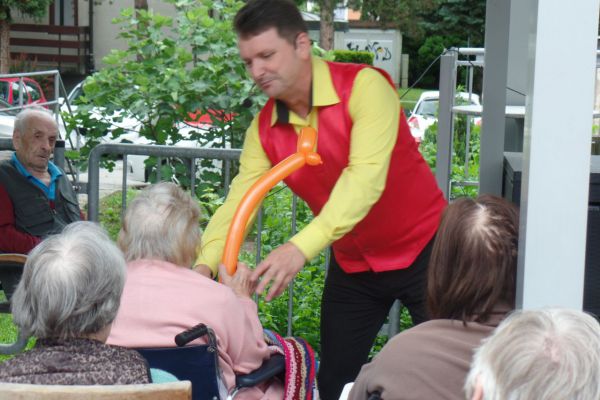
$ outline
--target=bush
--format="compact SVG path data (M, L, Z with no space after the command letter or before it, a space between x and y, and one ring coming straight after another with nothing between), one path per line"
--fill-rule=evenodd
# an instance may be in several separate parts
M476 197L478 193L478 186L464 186L458 183L476 181L479 177L480 132L480 126L471 123L469 143L469 154L468 161L465 166L466 146L466 117L463 115L454 117L453 152L451 170L451 191L450 195L451 199L467 196L472 197ZM438 123L436 122L428 128L423 139L419 147L424 158L434 173L436 168L437 144L437 135Z
M333 51L334 60L337 62L352 63L372 65L374 60L374 56L371 52L365 51L336 50Z

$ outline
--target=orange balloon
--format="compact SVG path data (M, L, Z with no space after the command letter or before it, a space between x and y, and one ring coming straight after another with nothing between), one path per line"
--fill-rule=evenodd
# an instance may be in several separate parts
M297 152L291 155L276 165L251 186L240 202L231 223L226 240L222 261L226 267L228 275L233 275L236 270L239 251L242 243L246 226L250 216L263 199L269 190L292 173L307 164L312 166L321 164L322 161L318 153L314 152L317 137L317 133L315 129L310 127L306 127L301 130L298 141Z

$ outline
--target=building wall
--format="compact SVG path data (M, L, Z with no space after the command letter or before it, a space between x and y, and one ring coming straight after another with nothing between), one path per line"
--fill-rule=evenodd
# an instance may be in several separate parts
M334 38L334 48L341 50L368 51L374 54L374 66L384 69L390 74L395 85L398 86L400 82L400 71L402 44L402 34L397 30L368 29L366 28L351 28L346 32L342 32L336 31Z
M122 39L118 39L119 28L111 22L114 18L119 17L121 9L133 6L133 0L114 0L112 4L105 0L101 4L94 6L94 42L93 44L96 69L100 69L106 65L101 60L110 53L111 49L117 49L122 50L126 48L126 42ZM159 0L148 0L149 8L162 15L171 16L175 16L175 10L172 4L165 3Z

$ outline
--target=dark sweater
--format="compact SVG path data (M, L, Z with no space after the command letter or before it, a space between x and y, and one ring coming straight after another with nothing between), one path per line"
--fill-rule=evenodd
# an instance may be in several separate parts
M67 177L63 174L56 180L56 195L54 201L50 201L39 187L32 183L20 173L10 159L0 163L0 252L15 253L27 253L45 237L51 234L59 233L67 224L83 219L75 194Z

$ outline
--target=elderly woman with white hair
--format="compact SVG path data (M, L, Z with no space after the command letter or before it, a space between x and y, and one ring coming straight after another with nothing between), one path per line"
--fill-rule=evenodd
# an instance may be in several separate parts
M125 281L126 265L122 254L101 227L89 222L77 222L67 226L61 234L49 237L36 247L28 257L21 280L12 299L12 312L15 323L24 334L37 337L36 347L0 364L0 381L16 383L77 385L141 384L150 382L148 367L144 359L134 351L105 344L107 338L118 309Z
M160 183L145 188L128 206L117 243L123 251L128 262L126 283L120 309L107 343L131 347L173 347L175 335L199 323L203 323L212 328L217 336L220 367L223 373L223 384L228 391L235 387L235 375L248 373L260 367L271 353L264 341L262 327L258 318L257 307L251 297L255 287L250 280L250 270L243 264L239 264L236 274L230 278L224 271L221 275L223 284L216 282L191 268L196 257L196 248L200 235L199 225L200 209L192 197L173 183ZM283 387L279 381L273 381L262 387L248 389L239 394L245 399L269 398L274 399L283 399ZM198 339L195 343L202 343L204 339Z
M580 310L554 308L538 310L523 310L515 312L501 323L495 331L476 352L465 385L466 399L477 400L592 400L600 399L600 325L594 317Z

